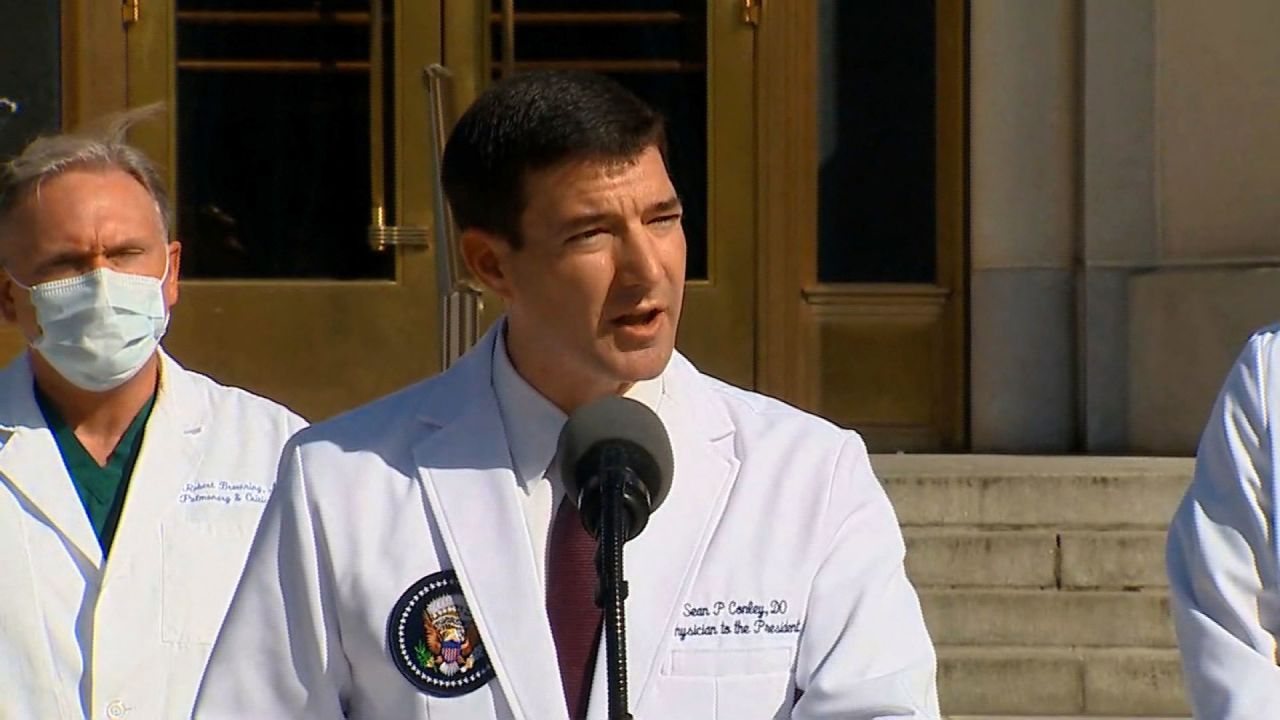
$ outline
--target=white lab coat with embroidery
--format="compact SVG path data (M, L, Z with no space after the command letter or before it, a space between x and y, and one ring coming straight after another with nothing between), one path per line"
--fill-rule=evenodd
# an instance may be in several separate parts
M1170 527L1167 558L1172 602L1185 679L1195 716L1204 720L1251 720L1280 717L1280 667L1276 666L1280 641L1280 523L1280 423L1280 326L1272 326L1253 335L1226 380L1201 438L1193 482Z
M22 355L0 373L0 646L0 719L172 719L188 717L214 639L238 579L286 440L305 423L277 404L190 372L162 353L160 390L146 428L106 567L98 541L54 439L36 403L28 356Z
M200 719L556 720L567 716L535 553L526 530L491 378L493 331L450 371L302 433L292 442L201 690L195 716ZM671 493L640 536L625 546L630 706L636 718L937 718L935 658L915 593L904 573L901 531L858 437L779 403L711 380L677 354L664 374L665 393L657 409L672 438L676 469ZM459 579L498 677L472 693L446 699L421 693L400 674L388 654L388 617L401 593L423 577L452 567ZM589 717L605 718L605 663L596 661ZM755 614L729 614L730 603L779 611L758 627ZM716 627L715 634L695 634L700 627ZM748 630L734 634L735 619Z

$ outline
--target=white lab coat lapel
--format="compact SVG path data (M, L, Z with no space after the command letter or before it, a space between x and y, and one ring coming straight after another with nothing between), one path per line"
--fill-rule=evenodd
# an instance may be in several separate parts
M658 411L672 443L675 467L671 490L663 505L653 513L644 531L624 547L624 562L629 591L626 607L629 709L636 717L643 717L643 701L661 665L663 650L669 647L669 633L686 591L702 561L711 533L717 525L740 464L732 451L733 425L720 400L709 390L706 381L690 363L677 353L664 374L664 394ZM606 647L602 638L597 656L590 703L589 719L602 720L607 717Z
M432 511L506 698L517 717L533 720L567 717L556 656L545 608L545 599L517 495L517 483L497 401L491 385L491 362L495 331L491 333L449 373L449 381L440 383L441 393L430 398L424 421L439 427L413 449Z
M106 565L96 611L97 618L110 618L109 623L95 622L94 662L95 686L121 687L117 678L135 678L145 670L107 659L133 656L144 662L146 655L128 652L134 639L158 633L161 594L141 591L158 583L162 577L161 524L166 512L174 508L181 489L198 471L201 459L200 440L209 410L204 395L190 389L190 380L172 360L162 353L160 389L143 434L142 444L131 476L118 527ZM94 697L94 708L104 705L103 698Z
M100 569L102 565L102 553L97 537L72 482L55 439L36 403L29 357L24 353L0 373L0 458L0 476L25 498L50 527L54 528L94 567Z
M209 412L206 397L190 388L190 381L172 359L162 353L160 386L151 415L144 430L142 442L132 473L117 532L113 540L103 592L107 592L112 582L112 566L128 564L125 559L141 548L150 546L158 541L157 529L161 518L173 508L182 487L197 474L201 458L200 442Z

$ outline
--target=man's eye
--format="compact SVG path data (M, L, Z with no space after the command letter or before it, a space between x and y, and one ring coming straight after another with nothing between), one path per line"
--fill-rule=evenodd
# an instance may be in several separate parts
M33 277L37 278L37 283L76 275L78 269L75 263L66 261L58 261L39 266L33 271Z
M603 228L592 228L592 229L578 233L568 238L567 242L579 242L591 240L607 234L608 231Z
M655 217L650 224L661 225L670 225L679 222L682 214L676 213Z

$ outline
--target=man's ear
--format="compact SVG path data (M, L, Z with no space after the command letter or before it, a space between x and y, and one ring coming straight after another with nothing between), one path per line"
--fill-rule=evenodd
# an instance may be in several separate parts
M464 261L473 277L505 301L511 299L512 291L508 260L513 250L505 239L487 231L472 228L462 232L459 240Z
M166 250L168 257L168 270L166 280L162 289L167 307L171 309L178 301L179 293L179 280L181 260L181 242L174 240L167 243Z
M0 315L6 323L12 324L17 322L16 303L14 295L18 288L11 280L7 272L0 270Z

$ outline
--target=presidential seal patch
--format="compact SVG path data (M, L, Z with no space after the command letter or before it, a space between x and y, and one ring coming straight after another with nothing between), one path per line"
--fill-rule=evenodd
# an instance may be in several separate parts
M494 672L456 575L451 569L424 577L406 590L396 603L388 619L387 633L388 647L394 663L403 676L416 687L427 694L440 697L451 697L466 694L481 687L494 677Z

